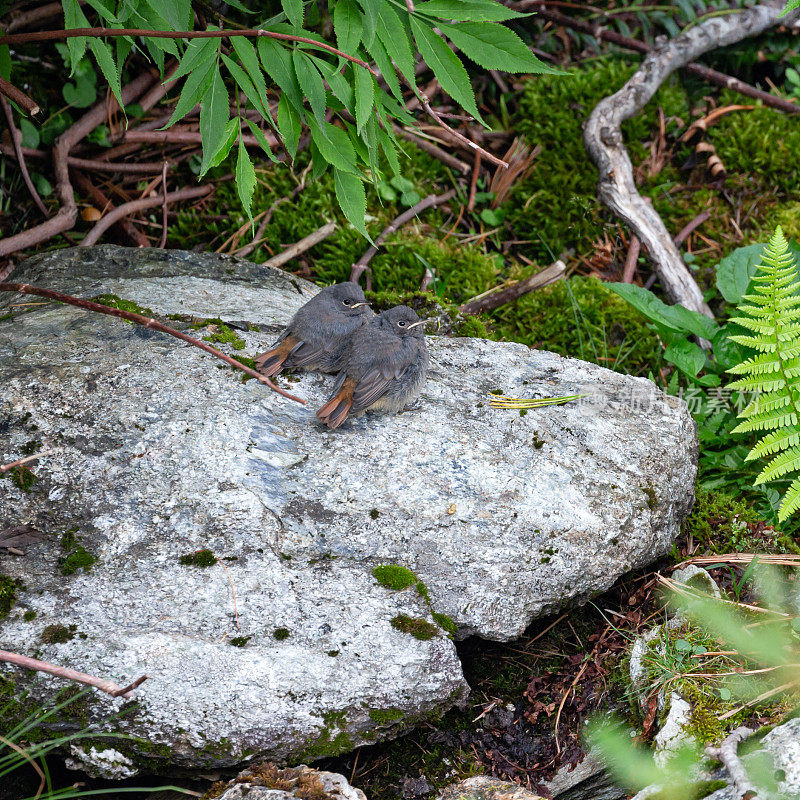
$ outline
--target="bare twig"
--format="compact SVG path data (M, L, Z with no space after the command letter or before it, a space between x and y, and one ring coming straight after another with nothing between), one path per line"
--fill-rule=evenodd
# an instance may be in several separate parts
M5 281L11 274L15 268L16 264L12 261L8 261L10 262L4 268L0 269L0 281Z
M48 450L43 452L25 457L5 465L0 465L0 474L14 468L39 459L59 451L56 450Z
M735 791L737 800L749 793L756 795L758 791L749 778L737 754L739 744L754 734L754 730L741 726L732 731L723 741L718 748L710 747L705 748L706 755L721 762L727 770Z
M389 236L424 210L443 204L456 195L456 190L452 189L439 196L431 194L401 214L386 227L376 239L374 243L351 268L351 274L349 280L357 283L361 275L368 267L371 260L377 252L379 248Z
M157 174L162 172L164 165L170 162L114 162L97 159L87 159L72 157L68 157L68 163L70 167L95 171L140 174Z
M121 687L116 683L67 668L52 664L4 650L0 650L0 660L32 670L44 672L62 678L97 688L114 697L130 698L132 690L140 684L149 677L145 674L127 686Z
M167 192L167 170L168 164L165 160L163 164L162 179L162 192L163 196L162 203L162 233L160 242L158 246L160 249L164 249L166 245L168 228L168 200L169 196Z
M566 271L565 263L560 260L537 273L523 280L504 286L496 287L489 291L475 297L463 304L459 309L461 313L473 315L493 310L516 299L525 294L548 285L562 278Z
M69 179L68 160L69 152L75 145L105 120L107 112L107 102L117 103L113 97L108 101L104 100L91 109L56 140L53 150L54 168L58 193L61 205L57 213L47 221L15 235L0 240L0 257L37 244L73 228L77 217L77 206L75 202L73 188ZM148 72L131 81L122 90L123 104L128 104L137 98L148 87L152 80Z
M436 145L418 136L412 132L398 126L392 125L393 132L397 135L416 145L417 147L453 169L458 171L463 174L468 174L471 168L468 164L443 150Z
M470 183L467 206L467 210L470 214L474 210L476 198L477 183L480 171L481 163L481 154L477 150L475 153L474 161Z
M226 38L237 36L252 37L263 37L312 45L359 65L371 72L376 77L380 77L379 73L362 60L350 55L327 44L310 38L258 29L187 31L163 31L147 29L120 29L101 27L61 30L37 31L0 36L0 45L11 45L47 41L61 41L78 37L137 37L175 39Z
M277 267L281 266L294 258L298 255L310 249L334 233L336 229L336 223L331 222L324 225L299 241L291 245L281 252L264 262L265 266Z
M0 94L5 96L27 111L30 115L34 115L38 114L40 110L38 105L28 95L0 76Z
M17 162L24 181L30 195L46 220L50 216L48 211L31 180L22 150L22 140L21 133L14 123L12 111L10 106L5 96L0 95L0 104L5 115Z
M679 232L674 238L673 240L676 245L680 245L692 232L711 217L711 213L708 211L704 211L699 214L685 226Z
M267 211L260 223L255 235L253 242L234 251L234 255L243 258L251 253L261 242L267 226L271 220L275 210L283 203L295 199L302 192L305 187L305 175L301 181L290 194L274 201Z
M97 243L103 233L117 221L132 213L161 205L165 202L175 202L202 197L212 192L214 187L209 185L185 188L165 195L143 198L124 203L103 216L87 234L79 245L83 247L90 246Z
M413 0L405 0L406 6L409 13L414 13L415 11L415 6Z
M173 144L202 144L202 137L200 131L184 130L144 131L134 129L124 133L121 137L121 141L128 143ZM259 143L254 136L246 135L242 138L246 146L261 147ZM277 139L270 135L266 135L267 141L273 146L278 147ZM238 136L235 141L239 141Z
M134 322L150 329L159 331L173 336L213 355L233 367L242 371L267 385L275 392L304 405L305 401L281 389L266 377L203 341L190 336L144 315L115 308L50 290L19 283L0 283L0 290L24 294L41 296L88 310L114 316Z
M636 235L632 234L629 245L623 270L622 281L625 283L632 283L636 269L641 247L641 243Z

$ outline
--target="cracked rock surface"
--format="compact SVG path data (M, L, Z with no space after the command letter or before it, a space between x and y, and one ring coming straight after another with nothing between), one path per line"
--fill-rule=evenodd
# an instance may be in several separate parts
M683 401L660 393L651 382L513 343L428 336L432 372L418 404L396 416L363 415L333 433L317 424L314 413L333 385L331 376L303 375L281 384L309 402L299 406L182 341L109 317L50 303L0 321L0 464L43 450L58 450L32 466L37 480L24 490L10 477L0 481L0 527L30 524L47 536L17 557L0 550L0 572L24 583L16 606L0 624L0 646L124 683L146 672L151 677L136 692L139 706L112 726L148 741L112 744L134 760L163 758L192 767L230 765L255 756L305 761L390 736L461 701L468 691L454 644L440 624L455 623L457 639L472 635L505 642L519 636L533 619L606 590L618 576L668 551L693 500L697 447L695 427ZM105 247L55 251L26 261L14 279L88 298L109 292L165 317L222 318L246 344L232 355L256 355L316 289L284 272L216 255ZM588 394L581 402L527 411L490 409L489 391L528 397ZM393 591L372 577L374 567L388 564L412 569L421 585ZM49 697L62 682L0 665L0 673L29 686L35 698ZM108 713L123 701L92 696L89 715ZM208 551L206 568L185 562L199 551ZM19 298L0 294L0 313Z

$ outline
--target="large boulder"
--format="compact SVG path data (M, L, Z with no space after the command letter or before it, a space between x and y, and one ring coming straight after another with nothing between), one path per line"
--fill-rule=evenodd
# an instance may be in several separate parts
M396 734L419 719L442 713L468 692L451 635L511 641L535 618L604 591L620 575L668 551L692 502L697 450L695 427L683 401L664 395L650 382L512 343L428 337L433 369L417 406L395 416L364 415L332 433L313 417L333 382L329 376L303 374L286 385L309 403L300 406L171 336L70 307L50 303L0 320L0 464L37 450L57 450L33 466L37 481L0 479L0 526L32 525L48 537L16 557L0 549L0 572L25 586L0 629L0 646L122 682L146 672L151 678L136 691L139 703L113 725L150 743L113 743L135 759L169 757L186 766L228 765L256 755L285 760L311 759ZM27 261L16 279L85 297L111 293L160 315L184 315L176 326L218 317L234 326L230 353L255 355L315 289L279 271L216 255L99 247L50 253ZM514 396L590 395L581 402L523 412L489 408L490 390ZM57 679L1 669L40 698L53 692ZM89 704L89 719L120 702L99 696Z

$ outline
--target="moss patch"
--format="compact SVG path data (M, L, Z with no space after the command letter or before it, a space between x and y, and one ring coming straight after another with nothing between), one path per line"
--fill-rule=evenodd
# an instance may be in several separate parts
M694 507L685 524L685 531L706 550L712 553L721 553L746 550L749 543L750 525L759 522L759 516L745 501L734 498L724 493L705 489L698 485Z
M0 474L0 478L6 478L10 480L12 484L22 491L29 492L38 479L34 472L25 465L20 465Z
M63 643L69 641L75 637L77 630L77 626L73 624L68 626L57 624L46 625L40 636L40 640L44 643L48 644Z
M391 625L397 630L411 635L420 640L426 641L434 638L439 635L439 629L434 625L420 618L414 618L404 614L401 614L394 617L391 621Z
M396 708L390 708L386 709L369 709L369 716L371 720L377 724L388 724L402 719L406 716L403 710Z
M238 637L235 637L230 640L230 644L235 647L242 648L246 646L249 641L252 637L250 636L242 636Z
M217 318L213 320L208 320L207 323L212 325L212 333L201 338L206 341L215 343L230 344L234 350L240 350L244 349L246 343L227 325Z
M125 300L113 294L104 294L91 298L93 302L113 308L150 317L154 316L152 310L148 308L143 308L133 301Z
M193 553L180 556L179 563L183 565L187 565L202 568L210 567L217 563L217 557L209 549L203 549Z
M0 574L0 619L6 617L17 600L19 591L24 589L24 586L17 580L6 575Z
M274 630L273 635L274 638L279 641L282 641L290 637L290 632L286 627L281 627Z
M405 589L417 583L418 579L414 572L407 568L400 565L379 565L372 570L372 574L379 583L381 585L388 589L398 591Z
M98 560L81 545L76 545L68 555L58 559L58 565L60 572L64 575L73 575L77 570L82 569L87 572L91 572L91 568Z

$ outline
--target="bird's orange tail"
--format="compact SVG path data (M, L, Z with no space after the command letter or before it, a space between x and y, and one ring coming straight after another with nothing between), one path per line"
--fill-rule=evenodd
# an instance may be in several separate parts
M331 429L335 429L345 422L347 418L353 402L353 395L356 384L354 380L348 377L344 381L340 389L334 394L332 398L319 409L316 414L319 419Z
M255 360L256 368L264 375L270 377L277 375L282 369L284 363L298 343L294 336L287 336L274 348L256 357Z

